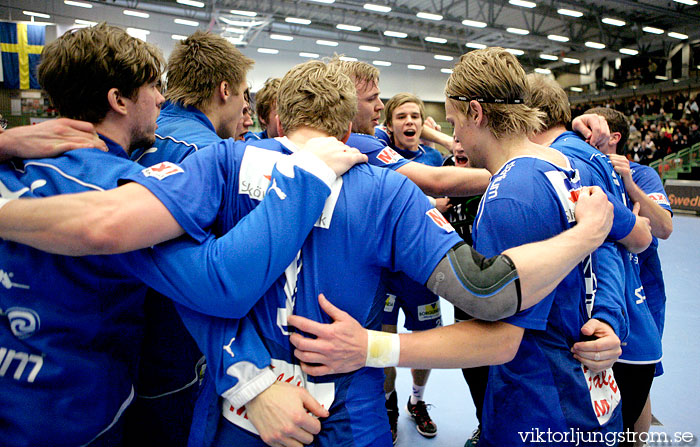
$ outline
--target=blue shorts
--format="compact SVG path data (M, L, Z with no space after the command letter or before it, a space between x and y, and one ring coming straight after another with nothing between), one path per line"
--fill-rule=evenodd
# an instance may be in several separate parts
M396 326L398 322L398 315L399 309L403 310L405 317L404 327L408 330L415 331L426 330L437 327L442 326L440 304L439 297L424 286L414 281L401 273L384 273L382 277L382 287L379 293L384 294L385 302L382 324Z

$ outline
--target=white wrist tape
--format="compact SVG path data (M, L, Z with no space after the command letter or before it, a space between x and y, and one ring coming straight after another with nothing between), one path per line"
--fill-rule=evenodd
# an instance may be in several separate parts
M430 196L426 196L428 199L431 205L431 206L436 207L437 201L436 203L436 199Z
M0 209L5 205L14 199L10 199L0 198Z
M397 366L399 362L400 348L400 340L399 335L390 333L368 330L368 337L367 356L365 365L369 367L382 368L386 367Z

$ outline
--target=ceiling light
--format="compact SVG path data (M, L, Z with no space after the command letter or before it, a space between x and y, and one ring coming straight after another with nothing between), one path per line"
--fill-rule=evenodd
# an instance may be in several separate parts
M143 40L146 40L146 36L150 34L149 30L140 29L136 28L127 28L126 30L129 35L133 37L139 38Z
M524 51L522 50L510 48L506 48L505 51L517 56L520 56L524 54Z
M240 15L244 16L253 17L257 16L257 12L240 10L230 10L230 13L236 15Z
M362 27L358 26L343 24L338 24L337 23L336 28L341 30L353 32L357 32L361 31Z
M676 84L677 84L681 81L678 79L673 79L673 83Z
M177 18L179 19L174 19L174 23L183 25L188 26L197 27L200 25L199 22L190 20L182 19Z
M642 31L653 34L663 34L665 30L657 28L648 26L642 28Z
M316 40L316 44L324 46L328 46L335 47L339 45L338 42L326 40Z
M581 12L573 10L567 9L558 9L557 11L560 15L564 15L578 18L583 16L584 14Z
M426 36L424 39L429 42L443 44L447 43L447 39L438 37Z
M312 1L319 3L327 4L331 4L335 2L335 0L309 0Z
M373 62L372 60L372 64L378 66L391 66L391 62L379 60L374 60Z
M230 25L239 27L243 27L247 28L261 25L265 22L259 21L253 21L235 20L229 19L225 17L221 16L220 15L219 19L224 22Z
M551 40L559 42L568 42L570 39L567 37L559 35L551 34L546 37L550 40Z
M578 87L570 87L570 90L574 92L582 92L583 90L582 88Z
M172 36L171 34L171 39L176 40L183 40L187 38L187 36L175 34L173 34Z
M192 0L176 0L176 3L194 7L203 8L205 5L205 3L200 1Z
M607 86L614 87L618 87L618 84L614 83L616 82L609 81L605 81L605 85Z
M518 6L528 8L533 8L537 6L536 3L528 1L522 0L509 0L509 3L515 6Z
M529 34L529 31L524 29L510 27L506 29L507 32L520 35L525 35Z
M408 64L407 67L408 69L417 70L425 70L426 67L422 65Z
M138 11L128 10L124 10L123 13L124 15L142 18L148 18L151 16L147 13L146 13Z
M234 45L247 45L247 42L243 40L243 36L239 36L235 38L231 37L226 37L226 40L233 44Z
M383 32L384 36L399 38L406 38L407 36L407 34L406 33L394 31L387 30Z
M466 45L466 47L474 49L483 49L487 48L487 45L473 42L468 42L464 45Z
M46 18L46 19L50 18L50 15L42 13L35 12L29 11L23 11L23 15L24 14L28 16L35 17Z
M464 20L463 19L462 24L466 26L478 28L484 28L488 25L486 23L477 21L468 20Z
M688 38L688 35L680 33L674 32L669 32L666 34L670 37L683 40Z
M551 70L550 69L542 68L536 68L533 70L537 73L547 75L551 74Z
M695 0L674 0L675 2L683 4L692 6L697 5L698 2Z
M359 50L371 52L378 52L382 49L380 47L365 45L361 45L357 48L359 48Z
M556 61L559 59L557 56L549 54L544 54L544 53L539 55L540 58L545 60Z
M574 58L565 57L561 59L563 62L571 64L579 64L581 60Z
M441 21L443 18L443 16L438 14L429 13L423 12L419 12L415 15L419 18L426 19L426 20Z
M358 61L358 59L353 57L341 56L338 58L343 61L354 62Z
M88 9L93 7L93 5L89 3L82 2L71 0L64 0L64 4L77 7L88 8Z
M665 81L669 80L668 79L668 77L666 76L661 75L657 75L656 74L655 79Z
M275 34L270 34L269 38L273 40L288 41L292 41L294 36Z
M392 8L388 6L379 5L368 3L363 5L364 9L370 10L372 11L386 13L390 12Z
M618 50L620 51L619 52L623 54L630 55L635 56L633 55L638 55L639 51L634 49L622 48Z
M455 59L454 58L453 56L443 55L434 55L434 59L439 60L447 61L451 61Z
M264 48L258 48L257 52L265 54L278 54L279 52L280 51L276 49Z
M95 26L99 23L95 22L81 19L75 19L75 23L79 25L88 26Z
M453 72L453 70L448 68L442 68L440 71L443 73L448 74L452 74Z
M606 45L598 42L588 41L586 43L585 41L585 46L590 48L599 49L603 49L607 46Z
M626 22L624 21L612 18L608 18L606 17L601 20L603 24L604 23L609 25L616 26L620 27L626 25Z
M305 25L309 25L311 22L311 20L307 19L292 17L287 17L286 19L285 17L285 22L290 23Z
M300 52L299 55L300 57L309 58L318 58L319 56L319 54L315 53L304 52Z

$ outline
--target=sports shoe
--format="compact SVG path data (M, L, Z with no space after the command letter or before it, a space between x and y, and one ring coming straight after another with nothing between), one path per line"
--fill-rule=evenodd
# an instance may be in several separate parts
M409 398L406 409L414 420L416 424L416 429L422 436L431 438L437 435L437 427L431 419L428 413L427 407L424 401L418 401L415 405L411 403L410 396Z
M394 390L386 400L385 405L390 424L393 445L396 445L397 441L397 437L398 433L397 428L399 413L396 390Z
M465 442L464 447L477 447L480 436L481 427L479 425L473 432L470 438Z

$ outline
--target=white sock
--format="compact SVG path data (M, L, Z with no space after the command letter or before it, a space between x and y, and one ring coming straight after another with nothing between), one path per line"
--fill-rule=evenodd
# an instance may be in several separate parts
M423 400L423 396L425 388L425 385L421 386L414 384L413 383L412 388L412 394L410 398L410 401L412 405L414 405L419 401Z

